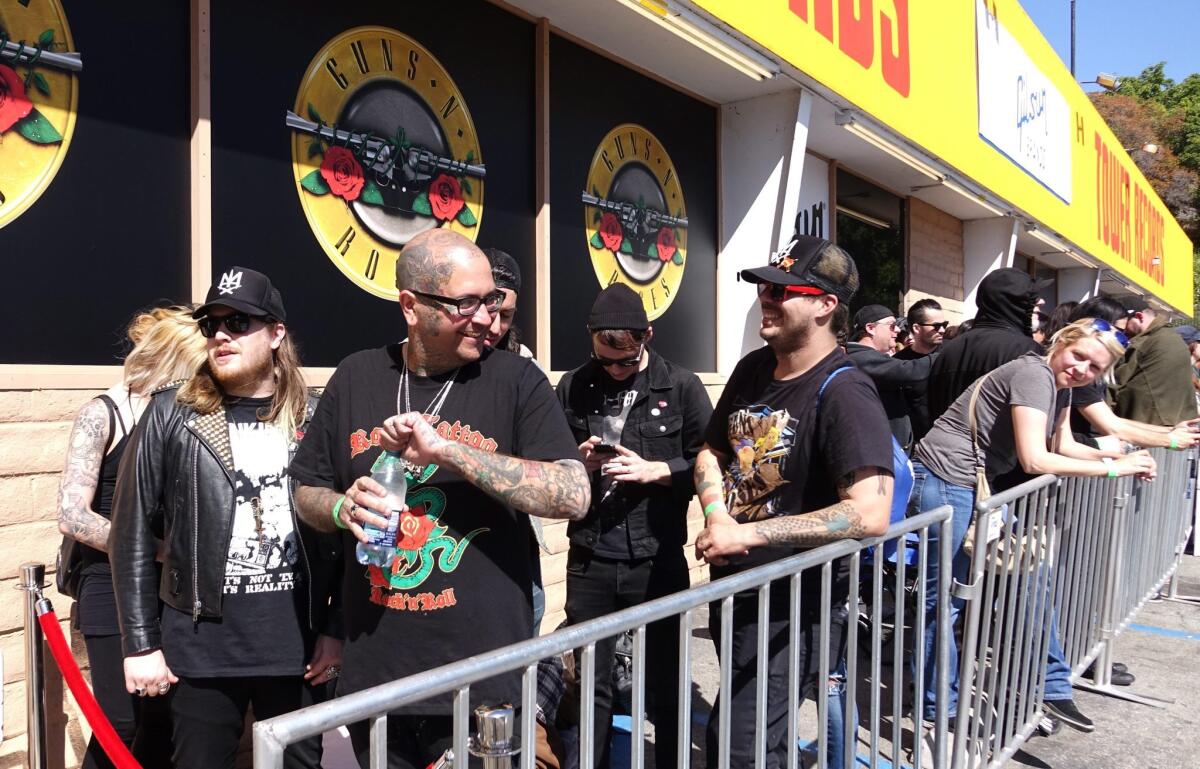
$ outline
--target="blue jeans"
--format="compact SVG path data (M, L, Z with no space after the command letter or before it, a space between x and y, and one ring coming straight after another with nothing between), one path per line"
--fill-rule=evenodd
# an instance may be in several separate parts
M910 517L946 504L952 507L952 578L961 582L967 581L970 559L962 550L962 544L971 521L974 502L974 489L947 483L918 461L913 461L914 485L909 507ZM929 528L926 576L924 659L924 674L922 704L922 717L928 721L936 718L936 669L937 607L939 572L938 558L940 529L935 526ZM952 718L956 715L958 695L958 651L956 639L951 635L947 662L949 669L949 692L947 711ZM950 606L950 629L954 625L965 602L959 598L952 598ZM915 659L912 667L915 675Z
M1051 608L1050 635L1047 656L1047 667L1043 700L1073 700L1073 690L1071 682L1071 668L1066 659L1060 642L1057 621L1057 608Z

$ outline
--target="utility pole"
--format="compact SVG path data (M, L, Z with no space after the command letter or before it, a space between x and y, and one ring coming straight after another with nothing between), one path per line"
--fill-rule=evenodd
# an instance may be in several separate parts
M1075 77L1076 65L1076 0L1070 0L1070 71L1073 78Z

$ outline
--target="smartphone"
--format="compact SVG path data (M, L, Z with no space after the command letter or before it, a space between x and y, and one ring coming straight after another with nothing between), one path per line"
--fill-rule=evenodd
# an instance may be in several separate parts
M597 454L614 455L617 453L615 445L601 443L594 446L593 452Z

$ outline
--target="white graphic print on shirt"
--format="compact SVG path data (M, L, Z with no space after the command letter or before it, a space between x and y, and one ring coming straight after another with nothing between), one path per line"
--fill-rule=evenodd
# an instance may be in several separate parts
M288 461L287 445L277 427L263 422L249 423L231 422L229 426L231 447L235 468L235 509L226 566L225 594L270 592L294 589L293 571L298 557L298 541L290 512L286 473Z

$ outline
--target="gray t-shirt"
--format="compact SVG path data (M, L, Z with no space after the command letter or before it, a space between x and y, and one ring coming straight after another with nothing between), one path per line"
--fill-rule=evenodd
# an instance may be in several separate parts
M986 470L989 480L1013 470L1018 464L1014 436L1011 406L1025 406L1037 409L1047 414L1047 439L1053 432L1054 416L1056 412L1056 392L1053 374L1042 356L1028 353L994 370L987 378L976 404L976 420L979 444L984 454ZM968 487L975 486L975 462L969 420L970 399L981 378L960 395L943 415L937 419L930 431L918 444L913 456L942 479L953 484Z

